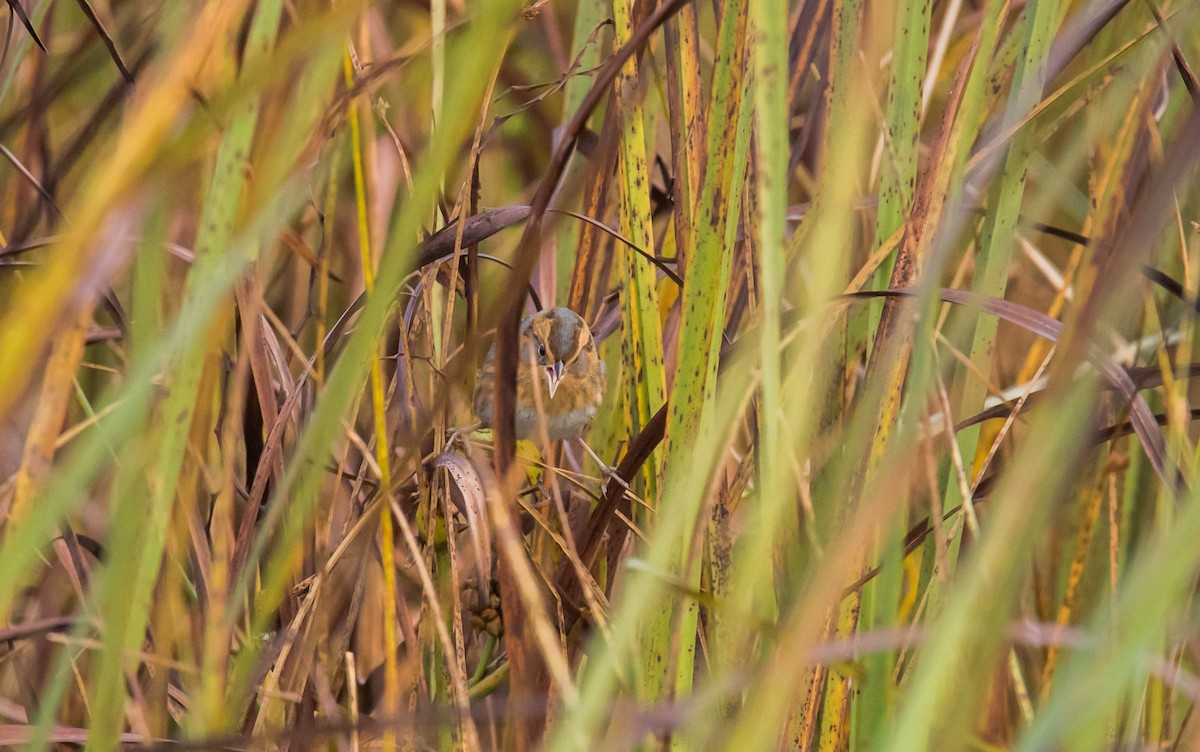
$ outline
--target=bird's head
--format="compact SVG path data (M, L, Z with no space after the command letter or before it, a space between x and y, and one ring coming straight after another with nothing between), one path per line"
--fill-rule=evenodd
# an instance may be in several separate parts
M542 311L528 318L521 329L523 359L533 368L535 373L542 372L547 383L549 396L552 400L565 372L577 361L587 345L591 342L590 331L585 321L575 312L567 308L560 307Z

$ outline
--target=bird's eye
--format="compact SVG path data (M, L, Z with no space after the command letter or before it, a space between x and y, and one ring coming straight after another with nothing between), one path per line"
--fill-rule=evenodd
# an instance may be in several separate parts
M545 360L546 355L546 349L544 343L539 343L538 345L537 352L539 359Z

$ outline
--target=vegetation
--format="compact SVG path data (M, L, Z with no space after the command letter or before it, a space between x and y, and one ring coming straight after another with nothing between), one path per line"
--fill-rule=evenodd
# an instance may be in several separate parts
M1178 0L824 0L515 2L11 0L0 84L0 746L403 749L984 750L1195 749L1200 742L1197 574L1200 570L1200 447L1193 429L1200 278L1200 82L1200 4ZM518 445L502 420L494 436L471 431L470 391L486 348L497 343L497 414L511 415L520 318L550 305L569 305L588 320L608 369L608 395L587 442L612 469L600 469L574 440L548 447Z

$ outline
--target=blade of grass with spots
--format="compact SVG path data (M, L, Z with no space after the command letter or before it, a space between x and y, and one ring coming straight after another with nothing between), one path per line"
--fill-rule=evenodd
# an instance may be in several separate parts
M632 436L648 423L657 408L665 399L664 353L655 268L632 249L622 247L620 277L622 334L621 343L622 354L621 385L626 431ZM647 160L642 87L637 59L630 58L616 78L614 103L620 123L616 181L621 234L640 248L651 249L654 245L649 191L650 179ZM671 639L671 609L663 609L644 630L641 648L643 657L639 680L642 695L649 699L663 698L670 695L665 669L671 664L668 655ZM628 0L613 0L614 43L622 44L631 36L633 27L633 3ZM656 452L650 464L643 469L637 488L652 505L658 504L658 475L662 454ZM645 508L635 508L633 517L639 528L653 527L654 519Z
M665 399L662 334L655 269L652 264L630 249L622 247L621 254L622 351L623 355L622 388L627 429L632 436L645 425ZM618 154L617 186L621 234L640 248L649 249L654 247L649 198L649 185L641 82L636 58L631 57L623 66L615 82L615 100L621 127ZM633 5L629 0L615 0L613 5L614 43L621 44L630 38L634 26ZM657 456L652 466L643 474L641 487L646 498L655 499L659 460Z
M714 431L712 421L721 333L724 329L726 299L741 209L750 138L750 71L749 8L740 6L728 8L721 20L712 85L713 97L705 122L722 126L707 128L706 163L695 208L695 221L683 220L691 230L681 250L687 259L682 294L676 369L667 414L664 463L675 468L692 466L695 440ZM675 575L694 589L700 588L701 560L693 554L695 537L705 526L699 525L707 500L680 496L669 496L687 502L686 506L661 506L661 513L684 520L684 534L676 543ZM675 676L665 677L665 685L673 697L690 692L697 658L695 651L699 606L692 598L682 598L678 620L678 652L662 665L675 667ZM657 623L665 627L663 649L671 643L673 609L666 609ZM677 202L676 222L688 212L686 195ZM692 473L707 478L714 468L694 466ZM684 151L681 172L695 169Z
M873 247L880 247L897 231L904 227L916 192L927 51L929 43L931 4L928 0L908 0L898 6L892 44L892 59L884 117L878 203ZM868 629L889 629L897 626L902 583L902 546L895 532L887 529L874 546L874 558L886 560L888 564L873 584L863 589L861 623ZM864 659L867 669L854 703L854 731L858 740L876 739L887 724L895 697L895 687L891 677L896 657L896 651L882 651ZM892 273L892 257L874 274L877 284L886 284Z

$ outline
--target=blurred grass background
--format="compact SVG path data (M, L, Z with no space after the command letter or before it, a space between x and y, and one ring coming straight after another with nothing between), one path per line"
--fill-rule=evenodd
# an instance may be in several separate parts
M1196 303L1200 282L1200 82L1200 4L1175 0L819 0L535 2L9 0L0 78L0 747L516 750L1149 750L1200 749L1200 623L1196 597L1200 532ZM539 451L464 435L476 368L491 341L510 354L517 320L549 305L570 305L590 322L609 372L609 396L587 440L616 471L602 473L573 443Z

